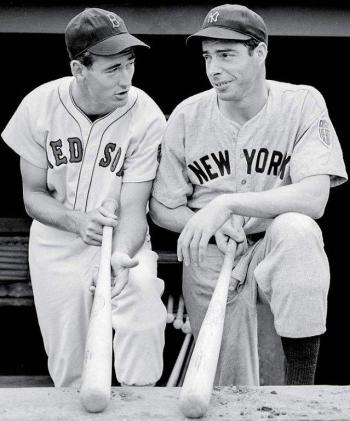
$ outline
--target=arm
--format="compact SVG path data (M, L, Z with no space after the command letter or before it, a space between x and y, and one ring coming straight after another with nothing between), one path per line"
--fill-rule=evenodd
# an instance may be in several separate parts
M318 175L305 178L297 183L262 192L252 192L223 195L222 200L225 205L234 213L246 216L261 218L272 218L280 214L288 212L296 212L304 214L314 219L320 218L323 214L329 197L330 179L328 175Z
M133 257L144 243L147 231L146 208L152 185L151 181L135 183L137 182L123 183L121 191L119 215L118 225L113 238L113 253L111 259L112 272L114 277L113 284L112 297L118 295L127 283L128 279L128 270L138 264L138 260Z
M145 240L147 229L146 208L152 185L152 181L138 183L134 182L127 183L123 183L120 198L120 208L118 225L114 236L113 247L113 252L125 253L131 257L133 257L143 244Z
M150 215L153 221L159 226L166 229L176 232L180 233L186 224L189 220L194 214L192 210L185 205L182 205L175 208L170 208L166 206L153 197L151 198L150 205Z
M112 214L103 208L96 209L87 213L68 209L63 205L51 196L47 188L47 170L35 166L21 157L20 163L23 187L23 197L26 210L28 215L42 223L62 230L78 234L82 238L85 243L92 245L100 245L102 238L102 225L117 226L116 216Z
M199 262L203 259L209 239L233 214L262 218L272 218L280 214L288 212L296 212L304 214L316 219L322 216L329 196L330 180L328 175L318 175L303 179L297 183L266 191L229 194L225 194L217 197L206 206L195 214L186 225L181 234L178 241L178 254L179 260L183 260L187 265L190 261ZM191 253L189 248L191 244Z

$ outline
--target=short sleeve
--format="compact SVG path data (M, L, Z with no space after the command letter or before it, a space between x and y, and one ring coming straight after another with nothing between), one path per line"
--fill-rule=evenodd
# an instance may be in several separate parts
M174 208L187 204L187 197L193 193L193 187L188 177L185 156L185 132L183 116L175 112L170 116L161 146L161 158L156 178L153 187L152 196L164 205L170 208Z
M146 126L141 124L140 127L143 127L142 134L135 133L135 138L131 143L128 149L124 165L124 169L123 182L137 182L150 181L154 179L157 171L158 163L157 157L159 145L161 141L165 128L166 121L164 116L159 109L158 111ZM137 125L138 121L133 124ZM147 114L147 109L144 113Z
M325 103L320 93L313 89L308 95L304 103L301 129L291 157L291 178L293 183L297 182L308 176L328 174L330 176L331 186L336 186L344 183L347 179L347 175L341 148L337 135L330 119L328 113Z
M30 109L30 101L27 95L21 103L2 133L2 137L7 145L13 149L20 156L35 166L41 168L46 169L48 165L47 155L45 147L45 141L36 129L35 126L35 116L31 116Z

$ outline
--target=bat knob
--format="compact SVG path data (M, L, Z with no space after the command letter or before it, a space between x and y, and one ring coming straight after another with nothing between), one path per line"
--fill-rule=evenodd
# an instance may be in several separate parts
M110 400L110 394L105 393L99 390L97 390L92 387L90 388L84 388L84 390L81 390L80 395L81 402L84 408L89 412L94 413L98 413L104 411L108 405Z
M181 319L175 319L174 323L173 324L174 328L177 329L181 329L183 325L183 320Z
M174 314L170 313L168 313L167 316L167 323L171 323L173 322L175 317Z
M180 399L180 408L183 414L188 418L200 418L204 416L207 411L208 407L208 405L203 401L195 397L191 400L191 396L188 396L184 399Z

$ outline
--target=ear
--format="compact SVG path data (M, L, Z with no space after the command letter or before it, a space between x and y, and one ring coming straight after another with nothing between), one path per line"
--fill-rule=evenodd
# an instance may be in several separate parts
M259 60L261 61L265 61L268 53L267 45L265 43L261 42L256 48L256 54Z
M85 68L85 66L77 60L72 60L70 63L70 67L71 69L72 75L78 79L84 78Z

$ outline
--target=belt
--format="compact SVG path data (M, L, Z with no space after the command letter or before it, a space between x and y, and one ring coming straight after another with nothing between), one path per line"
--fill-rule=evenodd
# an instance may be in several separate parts
M265 232L261 232L259 233L255 233L247 235L247 239L249 243L254 243L263 238L265 234ZM211 244L216 245L216 241L215 236L212 236L209 240L209 242L207 243Z

